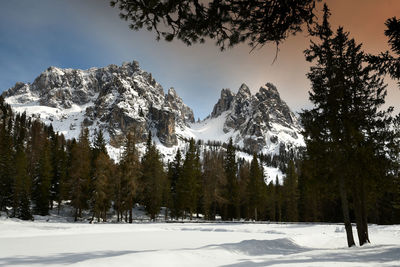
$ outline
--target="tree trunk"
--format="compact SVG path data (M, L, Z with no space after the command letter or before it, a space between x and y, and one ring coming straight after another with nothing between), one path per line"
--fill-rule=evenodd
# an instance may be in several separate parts
M90 223L92 223L94 219L95 215L95 211L93 211L92 217L90 221Z
M359 187L354 189L355 195L355 213L357 225L357 232L360 246L362 246L365 244L370 243L368 235L368 227L366 214L365 199L362 180L359 186Z
M76 223L78 215L78 210L76 207L75 211L74 220Z
M129 223L132 223L133 221L133 216L132 207L130 207L129 214Z
M61 201L58 201L57 214L58 215L59 215L61 206Z
M353 237L352 226L350 220L348 202L346 189L345 188L344 179L341 175L339 185L340 196L341 200L343 216L343 219L345 226L347 238L348 246L349 247L355 246L354 238Z
M255 218L254 216L255 220L256 222L258 218L257 217L258 213L257 215L257 208L256 206L254 210L254 214Z

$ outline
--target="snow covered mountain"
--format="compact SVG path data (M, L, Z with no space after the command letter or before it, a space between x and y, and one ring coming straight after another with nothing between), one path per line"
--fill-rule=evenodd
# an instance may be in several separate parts
M236 145L249 151L262 152L268 154L274 154L279 153L280 146L284 146L286 150L295 147L304 146L304 140L301 134L301 126L296 116L289 108L285 102L281 100L279 93L274 85L267 83L265 86L261 87L255 95L251 95L250 89L243 83L236 94L227 89L221 90L221 96L210 115L204 121L195 124L191 124L190 132L194 138L213 141L227 142L231 137Z
M46 123L52 123L55 130L61 132L68 138L78 137L82 125L90 129L99 128L103 129L112 145L119 146L124 136L131 131L135 132L139 142L145 141L149 130L153 130L163 145L169 147L177 144L176 128L184 129L194 121L193 111L186 105L171 87L165 95L163 88L153 78L151 74L140 69L138 63L135 61L131 63L125 63L121 66L111 65L104 68L93 68L86 70L63 69L51 67L39 75L32 84L19 83L4 93L5 100L18 112L26 111L28 115L39 117Z
M150 130L160 150L166 158L171 158L178 148L186 145L185 140L192 137L198 140L226 142L232 137L235 144L247 151L270 153L278 153L281 146L286 148L304 146L304 141L300 133L301 127L295 115L281 98L275 86L269 83L262 87L255 95L251 95L250 90L244 83L236 94L227 89L222 89L221 96L209 117L195 124L193 112L182 100L171 87L165 95L163 87L155 81L151 74L140 69L138 62L134 61L120 66L112 65L102 68L93 68L86 70L64 69L50 67L36 78L33 83L19 83L2 94L16 112L25 112L29 115L39 118L46 123L52 123L55 130L61 132L68 138L77 138L82 126L88 127L93 134L95 128L102 128L109 143L108 148L112 155L118 152L124 137L129 132L134 132L139 142L144 142Z

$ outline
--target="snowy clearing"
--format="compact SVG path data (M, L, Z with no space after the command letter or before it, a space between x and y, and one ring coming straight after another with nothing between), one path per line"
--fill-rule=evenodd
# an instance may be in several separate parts
M400 225L390 226L370 225L370 234L373 244L363 247L347 248L343 225L305 224L253 224L231 223L185 223L179 224L173 223L113 224L54 223L42 221L26 222L2 218L0 222L0 266L154 266L400 266Z

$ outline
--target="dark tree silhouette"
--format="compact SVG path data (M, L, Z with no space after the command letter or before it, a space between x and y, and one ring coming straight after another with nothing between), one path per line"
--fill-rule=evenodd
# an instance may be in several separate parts
M387 28L385 31L385 35L389 38L388 43L391 49L395 56L388 51L384 52L377 56L373 55L369 55L368 59L374 69L378 70L382 74L390 74L391 78L399 80L400 78L400 19L393 17L388 19L385 23ZM400 80L398 84L400 88Z
M301 25L313 23L315 4L318 0L240 0L211 0L207 1L201 0L188 0L178 1L174 0L158 1L123 0L110 0L111 6L120 8L120 18L130 22L130 29L137 30L144 28L150 31L156 31L157 40L164 39L171 42L175 37L188 45L199 42L203 43L206 38L215 39L217 45L223 50L227 47L231 47L246 41L253 48L270 43L278 44L289 36L301 31Z
M388 144L392 143L392 134L389 130L391 108L387 111L379 110L385 102L386 86L383 82L381 75L371 71L366 61L366 57L360 46L340 26L335 33L331 30L328 20L330 13L325 4L323 23L315 27L311 34L319 38L318 42L311 42L311 46L305 53L307 61L316 63L307 75L311 82L310 100L316 106L312 109L305 111L301 114L308 155L319 167L325 169L332 183L338 183L338 189L341 199L343 215L349 246L354 245L349 213L349 200L351 196L360 245L369 244L367 217L367 203L370 197L370 192L373 187L390 172L387 156Z

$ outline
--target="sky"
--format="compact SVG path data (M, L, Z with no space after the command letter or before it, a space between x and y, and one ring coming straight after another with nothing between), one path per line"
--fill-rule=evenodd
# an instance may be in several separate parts
M196 118L203 118L210 114L214 105L218 100L222 88L230 88L235 93L242 83L246 83L255 94L262 85L268 82L275 84L282 97L295 112L311 107L308 97L310 84L306 77L310 64L305 61L303 52L309 45L309 38L305 32L290 38L279 46L278 59L274 62L276 47L272 45L253 51L246 45L241 45L222 52L214 45L214 41L208 39L206 44L197 44L189 47L178 41L168 42L163 41L157 42L153 32L129 30L128 23L119 19L117 9L109 7L109 0L0 0L0 92L12 87L16 82L32 82L39 74L50 66L69 68L87 69L91 67L101 67L111 64L121 65L125 61L137 60L145 71L151 72L156 80L166 90L173 86L185 103L193 109ZM364 51L375 54L388 49L387 40L383 33L385 29L384 23L387 18L400 15L400 0L326 0L332 12L331 22L334 27L343 26L358 43L363 43ZM387 104L395 107L396 112L400 112L400 90L393 81L387 78L388 88ZM321 2L317 8L323 8Z

